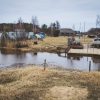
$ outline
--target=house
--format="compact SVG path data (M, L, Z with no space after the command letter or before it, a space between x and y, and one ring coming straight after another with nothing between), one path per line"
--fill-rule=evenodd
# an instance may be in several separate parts
M63 36L71 36L75 34L75 31L69 28L61 28L60 31L60 35Z
M86 33L91 34L92 34L92 35L100 33L100 28L92 28Z
M88 37L96 37L96 36L100 37L100 28L91 28L87 33Z

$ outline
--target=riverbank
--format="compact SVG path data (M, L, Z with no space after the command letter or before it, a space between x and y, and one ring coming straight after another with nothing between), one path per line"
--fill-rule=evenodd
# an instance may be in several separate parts
M15 48L1 47L0 49L2 54L3 53L9 53L7 54L14 53L21 53L34 52L45 52L54 53L58 53L59 51L59 47L61 51L62 49L63 54L65 51L66 50L62 48L67 48L67 46L42 46L36 45L38 46L33 46L30 48L31 47L23 48Z
M11 46L8 42L9 46L9 48L7 47L0 47L0 49L4 52L5 50L5 53L15 53L19 52L17 53L22 52L51 52L55 53L59 52L59 47L63 53L64 51L65 53L65 49L62 48L67 48L68 46L67 45L68 37L64 36L61 36L57 37L47 37L42 41L39 40L37 44L34 44L34 40L27 40L22 42L25 42L28 46L29 47L19 48L15 48L13 47L14 43L13 46L11 42ZM82 44L86 44L91 42L93 40L86 37L85 38L81 37L80 39L82 43ZM78 38L77 36L76 38Z
M22 68L12 68L8 69L0 70L0 100L98 100L100 97L100 82L99 77L100 79L100 73L98 72L89 72L91 73L86 72L72 71L55 69L47 68L44 72L43 68L32 65Z

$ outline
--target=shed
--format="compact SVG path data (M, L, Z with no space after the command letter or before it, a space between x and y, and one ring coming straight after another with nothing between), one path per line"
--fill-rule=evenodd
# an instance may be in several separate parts
M64 28L60 29L60 35L61 35L64 36L62 35L66 36L70 36L76 33L75 32L75 31L69 28Z

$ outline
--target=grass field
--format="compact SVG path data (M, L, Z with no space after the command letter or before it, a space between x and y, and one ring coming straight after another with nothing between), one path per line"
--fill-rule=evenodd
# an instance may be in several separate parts
M68 37L66 36L60 36L58 37L46 37L42 43L44 45L52 45L56 46L59 45L57 46L62 45L67 45L68 39ZM76 36L75 38L78 39L76 38L80 39L81 43L86 44L90 44L91 43L93 39L86 37L88 36L83 37L85 36L79 38L79 37Z
M38 46L67 46L68 45L67 41L68 43L68 37L66 36L60 36L58 37L47 37L42 41L39 42ZM85 36L86 37L80 37L80 38L76 36L75 39L80 39L80 41L83 45L86 44L91 44L93 40L94 39L89 38Z
M67 41L68 43L68 37L66 36L52 37L48 37L48 36L42 41L38 41L38 44L37 45L35 44L34 43L35 40L27 40L22 42L22 41L20 42L27 44L28 47L25 47L19 48L20 53L21 52L23 52L36 51L34 52L39 51L53 52L57 52L57 47L67 47L68 45ZM7 49L6 52L7 50L7 53L9 48L9 52L13 52L17 51L13 49L16 49L15 46L16 43L11 41L8 41L6 45L8 46L4 49ZM80 39L80 40L83 45L90 44L91 44L92 40L92 39L85 37L80 37ZM79 38L79 37L75 37L75 38Z
M29 67L22 68L18 68L10 69L0 70L0 100L100 100L97 98L100 98L100 73L98 72L89 72L91 73L85 72L70 71L54 69L49 69L49 68L44 71L42 67L41 68L36 66L27 66Z

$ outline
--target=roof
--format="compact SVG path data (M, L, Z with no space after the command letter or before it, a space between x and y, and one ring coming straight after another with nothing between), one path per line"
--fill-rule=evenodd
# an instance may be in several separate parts
M60 28L60 33L74 33L74 31L72 29L68 28L62 28L61 30Z
M100 28L92 28L86 33L92 34L96 34L100 33Z

